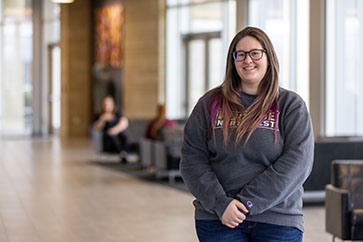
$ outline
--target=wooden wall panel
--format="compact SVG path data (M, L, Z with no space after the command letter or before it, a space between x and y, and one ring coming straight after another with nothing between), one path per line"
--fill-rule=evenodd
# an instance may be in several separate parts
M123 103L125 115L130 118L151 118L155 113L156 107L160 99L160 91L165 89L159 86L164 84L164 80L159 80L164 76L159 73L164 71L164 67L160 65L160 54L164 52L160 49L165 47L158 44L164 38L163 34L163 25L161 25L159 17L164 14L164 1L156 0L125 0L125 44L123 86Z
M60 133L62 138L68 138L87 137L91 118L90 109L90 105L91 101L90 97L91 71L90 65L91 61L91 5L89 0L76 1L71 4L61 4L61 39L60 43L61 49L61 129Z

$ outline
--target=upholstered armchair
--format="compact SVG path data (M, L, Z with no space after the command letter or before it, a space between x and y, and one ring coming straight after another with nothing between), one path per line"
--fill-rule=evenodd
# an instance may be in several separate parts
M343 240L363 240L363 160L334 160L331 165L331 183L326 186L325 208L326 214L326 232L333 234L333 242L336 236L337 237Z

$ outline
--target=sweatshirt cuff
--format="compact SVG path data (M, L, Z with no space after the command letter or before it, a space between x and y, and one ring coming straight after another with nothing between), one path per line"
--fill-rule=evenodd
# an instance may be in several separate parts
M251 215L255 215L256 213L256 207L254 203L254 201L246 199L239 194L238 196L237 194L237 199L244 204L247 210L248 210L248 214Z
M219 219L222 219L223 214L227 207L233 199L234 198L230 198L224 195L217 198L213 209L216 213L218 215Z

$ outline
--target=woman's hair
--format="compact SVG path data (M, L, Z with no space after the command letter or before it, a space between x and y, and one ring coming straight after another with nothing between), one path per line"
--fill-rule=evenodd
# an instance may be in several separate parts
M254 131L266 116L270 109L275 110L276 125L277 121L278 79L279 65L276 53L270 40L266 33L260 29L253 27L247 27L235 35L229 47L227 59L225 78L224 82L218 87L213 90L210 102L212 132L214 137L214 125L217 113L220 109L223 118L222 131L224 144L226 144L230 132L229 125L232 119L238 120L237 113L244 114L242 119L237 128L235 139L236 143L240 141L245 134L247 135L245 142L246 143ZM268 66L265 74L258 87L257 97L251 105L247 108L241 103L240 94L243 85L240 77L236 69L234 61L233 54L239 41L248 36L252 37L259 41L267 56L268 62ZM277 127L275 127L275 142L277 135Z
M166 119L166 108L165 104L159 104L157 108L157 114L155 118L154 117L154 122L152 127L151 128L151 132L150 130L151 137L157 137L158 132L159 130L163 125Z

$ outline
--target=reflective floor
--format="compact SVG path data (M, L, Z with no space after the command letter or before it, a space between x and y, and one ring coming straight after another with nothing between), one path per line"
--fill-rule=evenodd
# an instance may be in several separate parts
M87 140L69 142L63 145L58 139L50 139L10 138L0 138L0 242L124 242L146 241L151 242L186 242L197 241L194 229L193 217L192 196L188 193L159 184L138 179L120 171L109 169L95 164L94 160L99 160L100 156L92 151ZM331 236L324 232L324 207L306 207L304 211L305 215L305 225L304 242L310 242L331 241Z

